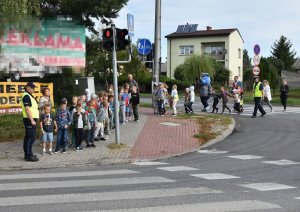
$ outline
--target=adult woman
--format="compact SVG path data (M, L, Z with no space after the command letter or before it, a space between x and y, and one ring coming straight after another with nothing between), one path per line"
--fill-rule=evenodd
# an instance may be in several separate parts
M270 108L270 112L272 112L272 105L270 101L272 100L270 86L269 87L269 82L266 80L263 81L264 86L263 93L264 93L264 97L263 102L265 102Z
M172 88L171 97L173 112L172 116L173 115L176 115L177 113L177 107L176 109L177 103L179 99L177 88L177 86L175 83Z
M40 99L39 104L39 108L40 114L43 114L44 112L44 108L45 104L50 105L52 108L52 104L50 96L50 89L48 87L44 87L46 88L43 88L42 92L43 96Z
M288 99L289 86L287 84L287 80L282 80L282 84L280 89L281 95L280 93L281 104L283 105L284 109L283 111L286 111L287 97Z

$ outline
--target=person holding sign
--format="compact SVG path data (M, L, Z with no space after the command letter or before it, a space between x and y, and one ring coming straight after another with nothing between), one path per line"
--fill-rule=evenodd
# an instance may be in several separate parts
M32 147L35 141L36 127L37 121L39 117L39 113L38 104L34 97L32 95L34 91L35 85L33 82L28 82L26 85L24 95L23 93L21 105L22 105L22 112L23 120L25 128L25 135L23 145L24 153L24 157L25 161L26 161L36 162L40 160L32 153Z

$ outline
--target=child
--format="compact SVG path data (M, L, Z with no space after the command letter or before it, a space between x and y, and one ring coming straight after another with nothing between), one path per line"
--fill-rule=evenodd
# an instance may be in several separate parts
M188 114L189 114L189 110L188 106L190 99L190 95L189 88L186 88L184 94L184 101L185 113Z
M98 133L100 133L100 140L107 140L107 139L104 132L105 122L109 117L108 116L108 102L106 101L103 102L103 106L102 109L101 107L97 116L97 126L94 135L94 140L99 141L98 137L97 139Z
M94 107L94 103L93 101L89 101L87 104L87 109L85 113L85 117L87 124L85 127L86 133L86 147L96 147L94 144L94 134L96 126L96 121L97 123L96 116L96 111Z
M153 115L157 115L158 113L158 105L157 101L158 101L157 95L158 87L156 83L154 83L152 95L153 111Z
M223 86L220 88L221 95L220 93L220 95L222 99L223 106L222 115L224 112L226 107L227 110L228 108L228 110L231 114L231 109L227 106L228 98L229 93L227 92Z
M161 83L158 84L159 86L157 93L157 97L158 101L157 99L158 108L159 116L164 116L165 112L165 107L164 102L166 90L164 87L165 86Z
M55 117L57 124L58 128L57 137L57 141L56 148L54 153L58 153L58 152L62 151L62 153L66 153L66 147L68 139L68 129L71 123L71 117L70 112L66 109L67 105L67 99L65 98L64 97L61 101L61 108L57 110L56 117Z
M71 120L72 120L74 111L76 111L76 106L78 102L78 98L77 96L73 96L72 99L72 106L69 107L69 111L71 116ZM70 145L69 144L68 148L72 148L70 147L75 146L75 132L73 127L72 132L72 141Z
M140 102L139 92L138 94L137 89L137 88L138 87L134 86L133 85L132 90L131 96L130 103L131 104L134 116L134 122L139 122L138 106Z
M82 104L80 103L78 103L76 107L76 111L73 114L72 123L75 134L75 141L76 151L81 151L82 149L81 144L84 137L84 130L83 130L86 125L85 113L82 107Z
M176 106L179 99L179 97L177 89L177 85L175 83L172 87L171 98L172 102L173 114L171 115L175 115L177 114L177 110Z
M115 124L114 119L114 97L113 95L109 95L108 98L109 106L109 110L110 126L110 132L113 128L114 130L114 122Z
M124 89L123 98L125 101L125 121L126 123L130 120L131 116L130 106L129 102L130 98L129 88L129 84L125 84Z
M217 104L218 106L220 96L216 93L214 89L212 87L212 91L213 103L213 109L211 113L214 113L215 110L217 114L218 113L218 109Z
M82 101L82 107L83 109L86 108L86 95L81 95L80 98Z
M122 86L120 86L119 89L119 95L120 111L120 122L121 124L125 124L125 117L126 119L125 115L126 109L125 103L125 99L124 90Z
M72 106L69 107L69 111L72 115L72 112L76 107L78 101L78 97L77 96L73 96L72 99Z
M193 113L193 109L192 106L195 100L195 97L194 86L190 86L189 90L190 94L190 99L188 107L190 112L188 113L191 114Z
M49 104L45 104L44 107L44 112L45 113L41 114L40 123L40 125L42 133L42 147L43 145L42 155L46 154L46 144L48 141L49 145L49 154L52 155L53 153L52 149L53 135L53 124L54 126L54 131L57 132L57 125L55 120L53 114L51 114L51 105Z
M240 93L238 89L234 89L233 91L233 95L232 96L234 100L234 110L238 112L236 113L239 114L241 113L240 104Z

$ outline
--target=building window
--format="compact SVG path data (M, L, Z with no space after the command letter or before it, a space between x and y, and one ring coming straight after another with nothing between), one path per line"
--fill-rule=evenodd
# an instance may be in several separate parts
M189 55L194 54L194 46L192 45L188 45L190 46L181 46L179 47L180 49L179 55Z
M241 58L241 49L238 49L238 58Z
M241 67L238 67L238 76L241 77Z

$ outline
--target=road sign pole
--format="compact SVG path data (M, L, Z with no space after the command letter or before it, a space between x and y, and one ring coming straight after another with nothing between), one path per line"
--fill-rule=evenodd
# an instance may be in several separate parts
M159 69L160 65L161 49L161 0L156 0L155 3L155 39L154 58L154 62L153 77L153 81L157 83L158 81L159 83Z
M114 94L114 107L115 133L115 142L116 144L120 144L120 131L119 112L119 108L118 89L118 79L117 64L116 45L116 29L114 24L111 24L111 25L113 32L113 40L114 46L113 44L112 59L113 76Z

